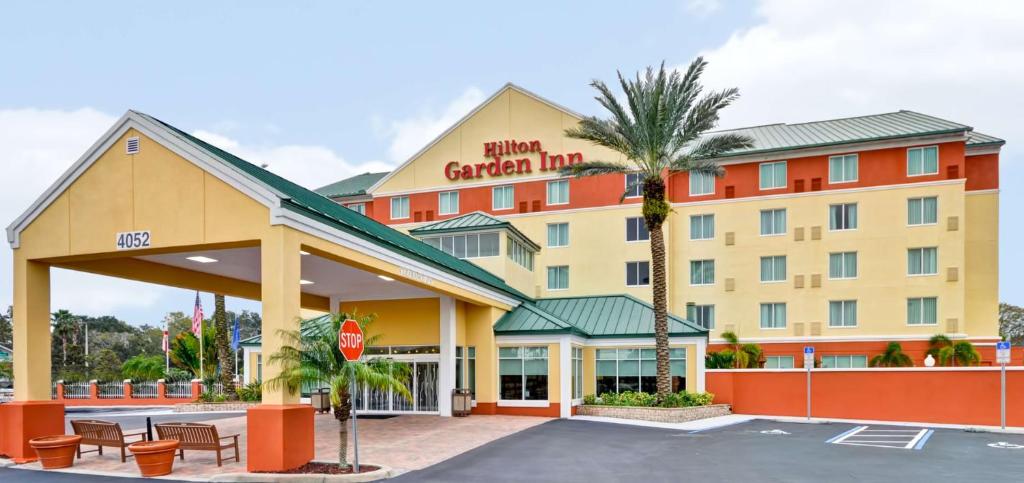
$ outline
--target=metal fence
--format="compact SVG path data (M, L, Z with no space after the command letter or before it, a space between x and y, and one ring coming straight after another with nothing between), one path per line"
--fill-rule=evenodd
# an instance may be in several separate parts
M58 392L57 391L57 383L53 381L51 388L51 399L56 401Z
M222 382L215 382L211 384L209 383L204 383L203 391L213 394L224 394L224 387Z
M166 396L169 398L192 398L192 385L190 381L177 381L175 382L170 382L166 383Z
M124 382L105 382L97 384L98 393L98 397L102 399L124 399Z
M64 399L88 399L90 396L90 382L75 382L73 383L64 383Z
M141 382L132 384L132 399L156 398L158 394L157 388L158 384L157 382Z

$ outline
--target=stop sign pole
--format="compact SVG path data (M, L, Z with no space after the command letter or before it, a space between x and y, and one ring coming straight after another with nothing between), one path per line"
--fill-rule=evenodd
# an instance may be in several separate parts
M357 321L348 318L341 325L338 336L338 348L347 362L355 362L362 356L364 349L364 338L362 330ZM354 464L353 473L359 473L359 462L357 412L355 401L356 387L354 364L349 364L350 376L350 400L352 408L352 420L354 451Z

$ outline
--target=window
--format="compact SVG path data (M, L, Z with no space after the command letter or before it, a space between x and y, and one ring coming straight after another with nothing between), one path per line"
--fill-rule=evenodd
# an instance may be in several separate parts
M473 395L473 399L475 399L475 347L466 347L456 346L456 357L457 361L456 368L456 388L469 389Z
M759 169L760 190L764 190L785 188L787 180L787 165L786 161L773 162L761 163Z
M937 325L937 297L920 297L918 298L907 298L907 325Z
M512 260L521 266L531 271L534 269L534 252L528 247L517 239L509 236L507 238L507 256Z
M821 357L821 368L867 368L867 355L826 355Z
M547 269L547 286L548 290L564 290L568 289L568 266L549 266Z
M625 176L625 198L634 198L642 196L642 178L640 173L627 173Z
M689 171L689 194L692 196L707 195L714 194L715 190L715 177L713 174L693 171Z
M642 241L646 241L650 239L650 235L645 221L643 217L630 217L626 219L626 242Z
M569 245L569 240L568 223L556 223L547 225L547 247L565 247Z
M397 196L391 198L391 211L390 215L391 219L404 219L409 218L409 200L408 196Z
M761 282L781 282L786 280L786 256L769 256L765 257L761 257Z
M912 198L908 199L908 225L925 225L937 223L937 197L922 197L920 198Z
M481 234L451 235L422 238L422 241L451 255L461 259L499 256L499 233L482 233Z
M705 305L687 304L687 320L693 322L706 329L710 330L714 329L714 305Z
M764 367L766 369L790 369L794 368L794 356L766 356L766 361Z
M771 209L760 211L761 219L761 227L760 232L762 236L784 235L786 232L786 209Z
M843 300L839 301L829 301L829 327L857 327L857 302L854 300Z
M622 348L618 349L596 349L596 395L629 391L651 393L656 393L656 357L654 348ZM669 348L670 373L673 393L685 389L686 360L684 348Z
M924 248L916 248L908 249L908 275L933 275L937 274L937 247L926 247Z
M640 261L636 262L626 262L626 286L646 286L650 284L649 265L649 261Z
M829 253L829 279L851 279L857 277L857 252L839 252L839 253Z
M450 191L448 192L443 192L439 193L439 208L438 215L446 215L457 214L459 211L459 195L458 191Z
M690 262L690 285L709 285L714 283L714 260L694 260Z
M829 206L829 229L833 231L848 230L853 230L857 228L857 203L847 203L845 204L837 204Z
M547 204L552 205L569 204L569 180L558 180L556 181L551 181L547 183Z
M850 154L848 155L831 156L829 159L829 183L841 183L854 182L858 180L858 154Z
M913 176L933 174L938 174L938 151L937 146L931 146L929 147L911 148L907 150L907 176Z
M572 399L582 399L583 395L582 379L583 375L583 351L582 347L572 346Z
M256 362L256 381L262 382L262 355L257 353Z
M548 400L548 347L499 347L499 358L500 396L502 400Z
M690 240L709 240L714 238L715 225L714 224L714 214L707 214L703 215L690 215Z
M346 206L347 208L360 214L365 215L365 203L355 203L347 205Z
M508 186L502 186L494 187L492 191L492 210L506 210L514 208L514 187L510 185Z
M786 303L760 303L760 328L765 329L778 329L786 327Z

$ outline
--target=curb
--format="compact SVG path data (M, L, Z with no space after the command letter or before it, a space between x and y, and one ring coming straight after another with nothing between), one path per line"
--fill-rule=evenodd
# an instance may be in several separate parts
M391 468L381 465L379 469L374 471L356 474L331 475L315 474L248 473L229 473L212 476L208 481L215 482L276 482L309 483L354 482L367 482L390 478L396 475ZM324 463L330 463L325 461L313 460L313 462Z

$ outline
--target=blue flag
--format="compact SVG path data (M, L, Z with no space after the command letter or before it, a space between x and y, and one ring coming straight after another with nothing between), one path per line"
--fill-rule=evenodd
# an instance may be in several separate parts
M240 326L238 317L236 316L234 320L233 333L232 332L231 346L233 350L237 351L240 343Z

